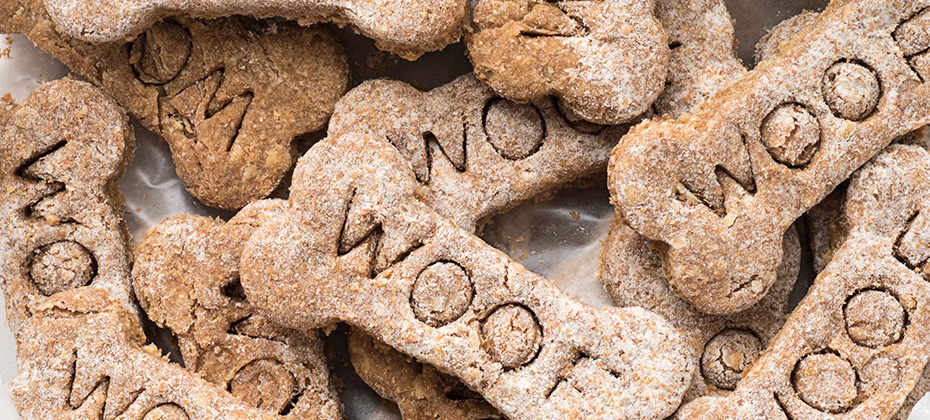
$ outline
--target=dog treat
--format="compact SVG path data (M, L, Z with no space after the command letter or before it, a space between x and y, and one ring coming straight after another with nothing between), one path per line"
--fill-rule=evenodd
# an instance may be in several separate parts
M418 179L397 150L386 141L360 133L317 143L297 164L287 211L262 225L247 243L241 261L241 283L251 303L265 316L282 326L305 330L344 321L392 347L457 378L511 419L584 418L663 418L674 411L687 387L693 366L678 332L660 317L642 309L592 308L559 291L551 282L534 275L417 200ZM413 295L420 288L436 290L441 296ZM467 279L450 279L442 274L461 270ZM450 304L444 308L436 304L441 298Z
M563 1L549 2L538 0L479 0L472 13L472 28L466 32L466 41L475 72L479 78L505 97L521 102L530 101L554 94L581 119L601 124L617 124L629 122L644 112L661 92L669 60L667 36L653 14L656 0Z
M819 13L811 11L803 11L803 12L783 21L770 30L757 44L755 48L754 60L757 65L769 57L776 55L782 43L790 40L808 26L816 21Z
M675 295L665 279L660 259L652 243L641 236L615 217L601 254L602 262L600 273L608 292L619 307L638 306L661 315L684 334L686 345L699 363L693 382L685 397L685 402L706 395L724 395L735 388L742 372L758 355L783 324L789 311L788 300L798 275L800 264L800 244L796 230L790 229L785 233L784 260L778 270L778 279L769 294L749 310L730 316L703 315Z
M130 289L130 264L132 255L127 246L127 234L119 207L122 199L115 182L131 159L134 140L126 113L111 99L87 83L67 79L44 84L16 107L8 96L0 102L0 186L6 193L0 212L0 260L4 269L0 273L9 322L16 339L19 376L9 384L13 402L25 420L110 418L234 420L283 418L247 406L225 391L170 364L153 345L146 345Z
M707 100L719 90L747 72L736 55L733 23L723 0L656 0L655 16L668 34L671 54L665 87L653 105L658 114L677 117Z
M467 0L418 1L410 0L391 1L383 0L281 0L267 1L213 0L201 2L192 2L184 0L46 0L49 13L56 25L69 35L95 44L131 40L164 18L180 16L194 16L202 18L214 18L239 15L267 18L281 17L294 20L304 25L331 21L341 26L350 25L360 33L375 40L378 48L397 54L409 60L414 60L424 53L440 49L460 39L467 8Z
M575 180L604 171L612 146L627 131L624 126L604 127L585 122L572 122L566 119L550 97L520 104L498 97L472 75L467 75L428 92L422 92L403 82L383 80L368 81L350 91L337 105L328 129L329 136L345 142L357 140L359 136L345 136L352 133L368 134L389 141L413 170L421 187L416 190L420 200L467 231L474 232L480 221L509 209L524 201L550 192Z
M466 387L458 380L441 373L431 366L421 364L363 333L353 329L349 335L348 346L352 363L360 377L382 397L397 403L402 416L406 420L448 419L453 420L483 420L504 418L477 394Z
M842 183L836 190L810 210L807 214L807 223L815 273L821 272L832 259L835 253L845 241L849 232L849 224L844 215L843 205L847 187ZM891 418L898 420L907 420L915 404L930 391L930 364L925 369L918 383L896 415ZM895 140L895 143L916 145L928 149L928 134L926 126Z
M154 228L140 245L133 270L134 290L141 306L155 323L170 330L177 339L185 365L190 371L230 392L248 404L293 419L342 418L342 408L330 379L321 338L316 331L309 334L277 327L255 313L245 298L238 276L239 258L244 243L261 223L284 210L286 202L278 200L266 200L249 204L226 224L207 217L183 215L168 219Z
M169 363L153 345L145 345L145 338L136 317L126 309L125 302L115 300L102 288L82 287L54 295L37 306L32 317L24 322L21 336L26 338L18 343L18 368L21 374L10 383L10 392L17 409L24 420L111 419L178 420L280 420L293 417L276 416L241 401L222 389L185 371L182 367Z
M896 137L926 124L930 118L929 88L921 82L921 55L906 60L901 46L919 42L919 12L925 4L912 0L892 5L871 0L831 3L815 22L751 72L717 93L707 104L676 120L658 119L635 127L614 151L610 169L610 187L613 200L624 220L647 238L661 242L662 265L675 292L702 312L712 314L736 313L751 306L766 294L776 279L775 270L782 260L782 234L794 221Z
M227 209L239 209L250 202L269 196L292 167L297 155L295 141L298 136L324 128L336 102L348 87L349 69L344 51L329 31L321 27L304 28L292 23L278 23L237 17L213 20L197 20L182 18L160 22L130 43L95 45L71 38L57 31L41 0L12 0L0 5L0 31L24 33L36 44L79 74L102 88L140 120L146 128L163 137L169 144L178 174L191 194L207 205Z
M130 255L126 250L128 235L121 213L122 198L115 183L133 157L134 137L127 116L112 100L88 84L68 79L42 85L17 106L8 95L0 100L0 189L4 194L0 204L0 260L3 268L0 273L5 300L7 322L17 339L23 323L47 297L59 292L87 285L105 290L125 302L131 294L128 279Z
M926 227L923 217L930 209L925 195L930 191L930 153L918 147L894 145L851 178L844 209L850 233L827 267L818 277L810 291L760 358L748 369L735 392L726 398L701 398L683 407L678 414L679 418L809 418L882 419L894 416L921 380L924 367L930 355L927 331L930 327L930 288L922 270L927 260Z

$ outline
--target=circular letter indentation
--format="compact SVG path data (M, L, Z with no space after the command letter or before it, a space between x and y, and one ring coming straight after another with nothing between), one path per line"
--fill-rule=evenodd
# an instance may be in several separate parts
M484 128L490 143L500 155L507 159L516 160L525 159L537 151L541 146L545 133L545 124L539 111L532 104L519 104L508 100L496 99L489 104L485 115Z
M851 408L858 395L857 376L853 366L846 360L834 354L828 353L808 355L799 361L792 374L792 381L797 393L802 400L816 409L832 413L841 413Z
M815 153L821 137L821 132L818 120L803 106L793 103L778 105L763 121L761 131L761 140L774 160L789 166L801 166L807 164Z
M505 368L511 369L524 365L532 360L541 348L542 332L533 314L524 307L513 304L509 304L497 308L482 324L481 331L483 339L482 346L494 360L500 363Z
M143 420L189 420L189 417L183 408L175 404L164 404L157 406L143 416Z
M449 262L438 262L430 265L419 274L413 285L411 300L411 305L417 319L433 327L440 327L454 321L463 315L471 303L474 292L470 277L462 267L457 264Z
M825 72L822 82L822 88L825 101L835 116L854 121L860 121L871 115L877 106L881 95L881 88L879 80L872 70L858 63L844 61L835 63Z
M47 296L60 292L83 286L91 282L95 274L95 261L93 255L83 246L73 241L61 241L41 248L34 258L30 271L31 279L40 292Z
M241 368L229 383L230 393L246 403L256 407L277 413L283 410L292 400L296 387L296 382L293 376L282 363L276 361L263 359L254 361Z
M718 388L731 390L735 388L741 377L743 370L750 365L763 349L762 341L749 331L736 329L727 329L714 336L705 346L701 359L701 371L706 381Z
M844 314L846 329L851 339L858 345L873 348L883 347L898 341L904 333L905 310L897 299L887 292L875 290L866 290L858 293L849 299L844 310Z

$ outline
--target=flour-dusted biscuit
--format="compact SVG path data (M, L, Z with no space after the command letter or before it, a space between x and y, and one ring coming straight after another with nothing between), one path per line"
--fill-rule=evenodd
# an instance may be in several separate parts
M428 92L422 92L403 82L384 80L368 81L353 89L338 103L328 130L330 136L349 143L359 136L345 136L352 133L368 134L391 143L413 170L420 185L416 192L421 200L441 215L451 219L465 230L474 231L481 220L510 209L522 202L548 193L573 181L604 171L612 148L625 131L625 127L603 127L584 122L571 122L565 118L552 98L545 98L524 104L519 104L497 96L472 75L467 75Z
M781 22L769 31L757 44L755 48L754 60L756 64L760 63L770 57L776 55L782 43L790 40L808 26L816 21L819 13L811 11L805 11L801 13L785 20Z
M357 330L353 329L349 335L348 344L352 364L359 376L383 398L396 402L402 416L406 420L446 419L453 420L483 420L504 418L477 394L466 387L458 380L441 373L434 368L411 359L394 349Z
M580 118L600 124L618 124L628 122L643 113L661 92L668 65L669 53L666 35L653 13L655 0L558 1L526 0L478 0L472 13L472 27L466 34L469 55L479 78L507 98L523 102L554 94Z
M652 243L624 224L621 220L614 218L606 241L602 250L600 275L609 293L618 306L639 306L661 315L684 334L686 344L698 363L693 382L685 398L686 402L705 395L724 395L735 388L744 370L760 353L783 324L789 311L788 300L798 275L801 256L798 236L794 228L785 233L784 260L778 270L778 278L771 292L757 304L746 311L734 315L718 316L701 314L674 294L664 276L660 258Z
M689 382L693 367L679 333L657 315L639 308L595 310L560 291L552 283L533 274L432 210L416 198L418 184L415 173L387 141L358 133L319 142L298 162L287 211L259 227L246 246L241 262L241 282L250 302L272 321L288 327L305 330L344 321L392 347L457 378L511 419L580 418L664 418L675 410Z
M722 419L727 418L813 418L886 419L895 415L921 380L924 367L930 357L930 288L924 270L928 253L925 217L930 211L930 153L918 147L894 145L851 178L843 213L850 224L848 235L830 263L818 277L810 291L760 358L748 370L734 393L726 398L702 398L685 406L677 413L680 418Z
M675 120L659 119L634 128L614 151L610 171L611 196L624 220L646 237L662 243L663 266L674 291L702 312L714 314L736 313L749 307L766 294L776 279L775 270L782 260L782 235L795 219L812 207L855 170L895 138L930 122L930 88L922 84L921 25L921 11L927 4L915 0L892 4L870 0L831 3L818 19L771 58L717 94L700 108Z
M167 361L154 346L145 344L145 337L135 315L126 309L126 302L115 300L103 288L83 287L58 293L38 305L32 317L24 322L17 350L19 376L9 384L14 404L24 420L140 419L145 420L282 420L295 417L277 416L243 402L226 391Z
M243 294L238 274L241 249L254 230L266 220L282 212L286 203L278 199L253 202L226 223L202 216L183 215L165 220L150 231L139 247L133 269L133 286L141 307L157 325L169 329L177 340L184 363L188 370L228 391L248 404L293 419L342 418L341 405L330 378L319 332L304 333L277 327L255 313Z
M182 0L46 0L50 14L56 25L69 35L95 43L102 43L130 40L165 18L187 16L214 18L238 15L266 18L281 17L296 20L302 24L332 22L341 25L350 25L364 35L375 40L378 47L412 60L427 52L441 49L460 38L468 4L466 0L278 0L271 1L251 0L214 0L202 2L193 2Z
M227 209L237 209L271 194L292 167L297 155L296 137L324 128L338 98L348 87L349 68L344 51L329 31L321 27L301 27L295 24L253 20L239 17L211 20L181 18L162 21L129 43L95 45L72 38L59 32L46 11L44 0L11 0L0 5L0 31L25 33L37 45L79 74L102 88L140 120L144 126L168 141L179 176L191 194L207 205Z
M664 89L653 105L659 115L679 116L707 100L719 90L747 72L736 55L736 43L732 21L723 0L656 0L655 14L669 36L670 56L669 68Z
M187 372L162 357L159 350L146 342L131 291L130 266L133 257L127 246L127 234L119 208L121 199L115 182L131 158L134 142L127 115L114 101L89 84L69 79L45 84L16 106L8 96L0 102L0 186L4 199L0 208L0 280L7 308L6 316L16 339L19 376L10 383L10 394L20 415L27 420L104 419L197 419L208 420L285 419L249 406L214 385Z
M126 113L108 97L87 83L70 80L62 80L43 85L17 106L8 95L0 101L0 218L0 279L5 297L7 322L18 339L22 324L47 297L59 292L85 286L103 289L127 303L131 292L128 277L131 254L125 249L128 235L121 213L122 196L118 192L116 181L131 160L135 146L133 133Z

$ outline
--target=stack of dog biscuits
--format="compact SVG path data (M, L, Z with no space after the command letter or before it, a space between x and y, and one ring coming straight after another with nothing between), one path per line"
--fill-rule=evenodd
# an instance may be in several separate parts
M0 280L19 373L7 386L22 419L293 420L357 418L359 399L345 397L367 385L404 419L616 420L621 419L905 419L930 387L930 143L925 127L930 123L930 0L837 0L784 20L758 43L753 67L739 61L733 20L724 0L440 0L202 0L9 0L0 5L0 32L23 34L77 76L43 84L18 104L9 94L0 100ZM553 197L562 189L605 186L614 209L599 241L598 277L615 305L594 306L528 269L479 237L500 214ZM218 218L172 211L167 219L144 222L145 235L131 236L119 178L153 156L136 152L136 135L145 130L164 140L182 188ZM361 66L376 75L385 58L416 68L448 58L456 42L472 65L436 86L387 78L352 80ZM359 60L364 42L380 49Z

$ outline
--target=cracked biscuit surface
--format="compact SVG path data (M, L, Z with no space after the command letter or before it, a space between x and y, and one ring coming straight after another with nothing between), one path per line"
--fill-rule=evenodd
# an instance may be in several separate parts
M238 209L255 200L269 196L292 167L297 155L296 137L323 129L337 100L348 88L349 69L345 52L329 31L321 27L303 27L287 22L260 21L242 17L205 20L182 18L165 20L148 29L131 42L94 45L61 33L49 17L44 0L15 0L0 4L0 31L25 34L38 46L77 73L103 89L140 120L145 127L164 139L169 145L178 175L192 195L207 205L225 209Z

